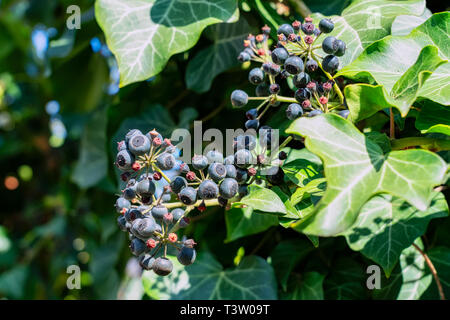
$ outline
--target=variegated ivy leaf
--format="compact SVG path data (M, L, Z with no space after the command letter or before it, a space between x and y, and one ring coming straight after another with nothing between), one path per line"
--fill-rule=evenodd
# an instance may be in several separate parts
M421 236L425 233L429 220L436 218L448 216L448 206L443 193L435 193L428 209L424 211L420 211L407 203L404 200L387 195L380 195L373 198L363 206L355 223L352 227L343 233L346 238L348 244L353 250L360 251L364 255L383 267L383 269L388 277L397 263L402 251L412 245L416 238Z
M421 16L407 15L403 15L397 16L392 24L391 30L391 34L397 36L408 35L412 30L420 25L426 21L432 14L430 10L426 9Z
M240 51L242 51L243 40L248 36L250 29L246 20L242 16L237 23L223 23L211 26L205 32L206 34L209 30L209 36L214 42L212 45L198 52L192 60L188 64L185 77L187 87L197 92L205 92L209 90L215 77L226 70L239 64L237 57Z
M334 114L327 114L311 118L301 118L294 121L286 132L304 136L306 147L321 158L324 164L324 170L327 181L327 188L324 195L318 203L313 214L300 222L299 227L304 233L321 236L333 236L348 229L356 220L361 207L371 198L378 193L388 193L403 199L420 210L426 210L431 200L432 187L439 184L443 181L447 167L446 163L437 155L429 151L415 149L398 151L394 151L384 154L378 145L366 137L350 122Z
M335 23L335 28L329 35L334 36L346 42L347 48L346 54L339 58L341 67L346 66L358 57L361 52L368 46L374 42L390 34L391 25L397 15L413 15L418 16L422 15L425 9L425 0L398 1L378 0L357 0L342 11L341 16L332 16L328 17ZM317 22L325 16L319 14L315 14L311 17ZM326 55L320 48L319 54Z
M142 278L145 291L150 298L162 300L263 300L273 300L277 299L276 280L273 269L265 260L257 256L247 256L243 258L237 267L225 269L209 252L200 252L194 264L184 267L179 264L175 257L168 256L173 262L174 270L171 274L165 277L159 277L153 272L145 271Z
M223 22L235 22L238 18L239 13L236 0L209 0L195 1L173 0L97 0L95 7L96 19L105 34L108 46L114 54L118 62L120 73L120 85L124 86L134 82L145 80L161 71L171 56L191 48L197 41L204 28L211 24Z
M423 97L444 105L450 105L450 64L448 60L450 56L450 49L448 45L450 16L449 12L435 14L424 23L415 29L408 36L395 36L387 37L370 45L355 61L338 72L336 76L344 76L356 79L364 79L371 78L379 85L357 84L347 86L344 91L351 114L351 120L356 121L366 118L381 109L390 106L398 107L403 117L408 113L410 105L419 97Z

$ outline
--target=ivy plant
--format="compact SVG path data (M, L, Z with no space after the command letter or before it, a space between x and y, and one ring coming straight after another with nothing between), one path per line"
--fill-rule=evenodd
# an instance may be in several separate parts
M180 268L176 261L177 251L162 254L166 262L147 262L157 256L158 248L140 256L141 265L148 270L143 278L145 291L152 298L177 299L352 299L356 298L393 299L443 298L450 295L450 287L446 279L449 267L444 262L450 249L448 242L437 247L425 238L434 219L448 219L447 191L449 180L449 79L448 12L430 13L424 0L392 1L386 0L354 1L333 15L312 12L304 3L300 6L294 5L285 17L279 16L280 8L258 1L209 0L205 1L97 0L96 18L118 63L121 86L147 79L161 72L172 55L189 50L198 40L202 32L210 44L197 50L187 65L185 77L187 88L200 92L209 91L218 75L230 69L237 73L247 72L250 83L256 86L256 95L246 86L232 88L231 99L224 106L246 111L245 129L255 129L254 141L250 136L238 136L234 144L247 143L230 158L218 161L234 168L242 177L230 176L239 188L229 192L222 177L217 179L210 169L218 165L210 162L207 180L197 159L193 157L192 168L174 178L163 176L179 199L164 204L169 210L180 207L195 220L220 205L225 218L226 238L222 239L227 244L257 234L267 234L262 241L270 241L273 230L293 230L295 237L277 243L265 257L237 254L233 268L224 268L214 255L220 254L199 242L200 254L194 265ZM343 239L354 254L344 258L332 256L333 270L322 267L316 257L333 251L329 244L332 239ZM146 206L156 220L154 205L137 186L136 206L117 205L130 225L123 230L133 233L134 222L126 216L133 207ZM376 264L384 270L382 287L372 291L365 284L365 265ZM161 169L153 164L152 148L147 158L136 158L136 180L143 167L152 170L159 181ZM130 128L126 121L119 131L122 136L127 129L149 130L148 138L155 143L158 132L152 131L152 117ZM208 199L202 186L212 176L218 191ZM273 131L280 129L282 142L278 149L268 147ZM161 220L162 233L157 235L159 243L169 245L173 236L164 231L165 222ZM258 30L253 20L247 21L249 11L255 12L260 20L269 23ZM244 153L257 162L238 163ZM185 178L193 183L178 188L176 182ZM419 270L411 270L411 259L417 261ZM235 71L238 60L247 71ZM123 172L125 163L122 156L117 162ZM186 243L180 242L178 261ZM171 265L168 273L161 272L167 265ZM162 281L155 274L169 276ZM131 130L125 139L134 139ZM197 208L201 216L193 214Z

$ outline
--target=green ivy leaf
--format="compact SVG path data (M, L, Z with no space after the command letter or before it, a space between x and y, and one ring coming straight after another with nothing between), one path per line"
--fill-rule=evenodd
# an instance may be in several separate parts
M431 274L427 274L426 269L427 267L424 258L412 245L401 252L400 258L400 262L396 267L388 279L382 278L380 290L374 290L374 299L418 300L430 285L433 280ZM423 250L423 244L419 237L414 243Z
M323 176L320 171L321 167L307 160L301 159L296 159L296 160L283 164L282 168L287 177L293 182L299 186L303 187L313 180L324 177Z
M95 112L89 122L87 123L82 135L80 149L80 155L72 175L72 180L81 188L85 189L94 186L104 178L107 175L108 161L106 145L107 141L106 133L107 119L107 108L103 107L101 109Z
M248 195L242 198L240 202L249 206L256 210L269 213L278 213L285 214L287 213L286 208L283 202L280 198L276 193L269 189L261 187L254 185L248 187L249 192Z
M249 27L247 21L243 17L236 23L230 24L226 22L209 27L213 44L197 53L193 59L188 64L185 77L187 87L197 92L205 92L209 90L213 81L216 76L226 70L238 65L237 56L242 49L243 41L249 33Z
M398 109L404 118L409 111L411 106L416 99L419 91L423 86L434 70L447 61L439 57L438 52L438 48L434 46L426 46L421 51L416 61L395 83L389 93L386 91L386 87L382 85L354 84L346 86L344 92L350 112L350 119L355 122L371 116L378 111L388 107L394 107ZM383 48L373 48L372 46L368 49L375 50L372 52L383 51ZM382 55L373 57L371 63L375 63ZM381 41L376 43L381 47L385 44ZM388 50L397 50L397 48L392 47Z
M330 274L328 274L324 282L324 291L326 300L363 300L368 298L368 290L366 286L367 275L363 266L355 260L348 257L340 257L332 265Z
M95 6L95 12L97 21L105 34L107 43L117 59L121 76L120 85L121 87L131 83L148 79L161 71L171 56L191 48L197 41L203 29L209 25L222 22L235 22L238 18L239 13L236 2L232 0L210 0L200 1L164 0L160 1L150 0L97 0Z
M426 262L423 256L412 245L402 252L400 259L400 263L396 266L391 275L388 279L382 278L381 286L380 290L374 290L374 298L388 300L388 299L407 300L430 299L437 300L440 298L437 286ZM450 251L448 247L439 246L431 249L426 253L434 265L440 279L446 298L450 293L450 275L449 271ZM423 250L423 244L419 237L414 243Z
M426 9L421 16L407 15L403 15L397 16L392 24L391 31L391 35L397 36L408 35L413 29L417 27L423 23L433 15L430 10Z
M301 212L298 212L294 205L295 204L291 204L290 197L286 194L277 186L276 186L271 189L271 190L275 192L279 197L284 204L286 209L286 214L281 218L294 219L298 219L302 216Z
M420 211L410 205L401 199L386 195L376 196L364 205L360 212L357 220L353 226L343 234L352 250L359 251L364 255L382 266L388 277L396 264L402 251L410 246L414 240L424 234L428 224L431 219L448 216L448 205L442 193L435 193L432 200L429 208L425 211Z
M305 136L305 144L308 149L323 159L325 175L327 182L327 190L316 206L314 214L303 220L299 225L304 233L322 236L333 236L348 229L355 221L362 206L374 195L378 193L389 193L404 199L421 210L426 210L431 198L432 187L439 184L443 181L447 166L445 162L437 155L428 151L415 149L400 151L394 151L384 155L380 147L366 137L350 122L334 114L327 114L311 118L301 118L294 121L287 131L289 133Z
M227 231L227 237L225 241L227 243L243 237L261 232L266 230L273 226L278 226L278 218L274 215L258 213L259 212L255 211L250 207L244 208L232 208L225 212L225 220Z
M293 285L290 286L294 287L285 293L280 295L280 300L323 300L324 298L323 283L325 276L317 272L313 271L311 272L307 272L301 275L300 279L295 281Z
M450 104L449 85L450 64L442 59L448 60L450 56L450 49L445 44L449 36L448 32L449 12L435 14L424 23L415 29L408 36L390 36L371 45L352 63L338 72L336 76L344 76L356 79L362 79L371 78L384 87L385 104L390 104L399 108L403 116L408 112L408 102L414 101L416 97L424 97L445 105ZM358 84L346 87L346 95L352 90L357 90ZM352 105L359 108L358 101L353 98ZM361 97L361 104L365 103L364 99L370 99ZM393 66L388 71L386 66ZM375 108L374 104L367 108ZM351 118L355 120L353 113ZM377 89L369 86L373 90Z
M429 133L433 132L447 134L445 135L450 135L450 108L441 105L431 101L426 100L416 105L421 109L417 117L415 124L416 128L422 132L420 133Z
M391 151L391 146L389 138L385 133L377 132L378 131L374 131L370 132L364 133L367 138L374 142L382 149L383 153L387 153Z
M397 15L421 15L425 9L425 1L421 0L401 1L403 2L382 0L359 0L354 2L343 10L341 16L332 16L328 17L335 23L335 28L329 35L334 36L346 42L347 48L347 52L344 56L340 57L340 66L342 67L347 65L357 58L364 49L375 41L376 41L390 34L391 25ZM311 15L317 22L325 16L319 14ZM320 48L319 54L326 55Z
M309 243L305 240L299 239L294 239L280 242L275 248L271 254L272 261L272 265L275 271L276 276L285 292L287 289L288 279L292 271L298 263L308 254L312 251L314 247Z
M223 269L222 265L209 253L203 252L198 255L195 263L184 268L178 263L174 257L168 257L173 261L174 267L174 271L168 276L163 278L159 277L150 271L145 271L143 275L143 282L145 291L151 298L158 299L185 300L270 300L277 299L277 290L276 281L272 267L263 259L257 256L250 256L244 257L238 267L231 269Z

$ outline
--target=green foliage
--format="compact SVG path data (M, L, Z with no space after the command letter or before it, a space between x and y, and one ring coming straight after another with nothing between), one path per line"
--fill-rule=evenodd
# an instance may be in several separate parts
M400 199L385 195L377 196L373 198L363 206L357 220L353 226L344 232L347 242L352 249L356 251L360 251L364 255L382 266L388 278L392 270L395 266L403 250L407 248L413 243L415 239L421 236L425 233L428 223L431 219L444 217L448 215L448 206L444 196L440 193L435 193L429 207L426 211L420 211Z
M236 268L228 269L224 269L218 261L209 253L206 252L199 256L195 264L182 270L178 270L163 280L163 282L152 273L148 273L143 277L145 290L150 297L158 299L205 300L209 299L232 300L242 299L255 300L261 299L272 300L277 298L275 277L271 266L261 258L256 256L248 256L244 258Z
M330 114L310 119L302 118L295 121L286 132L306 136L305 144L308 149L321 157L324 162L325 175L327 179L327 190L315 209L314 215L303 221L301 227L305 233L322 236L332 236L348 229L355 221L362 206L374 195L378 193L388 193L401 197L421 210L425 210L430 203L432 187L443 182L444 176L447 169L446 163L438 156L427 151L417 150L394 151L384 155L381 148L358 131L352 124L338 116Z
M449 12L444 12L432 16L424 23L405 36L387 37L370 45L355 61L341 70L336 74L354 78L369 77L383 87L358 84L346 87L346 94L349 98L349 107L352 113L352 119L355 121L363 119L388 106L394 106L399 109L403 117L408 113L410 105L419 97L423 97L439 103L448 105L448 73L450 52L444 42L449 36L448 32ZM395 68L389 72L384 69L387 64L394 64Z
M388 35L392 24L396 16L408 14L418 16L424 12L425 4L425 0L411 0L400 2L381 0L359 0L353 2L346 8L342 12L340 16L333 16L327 17L335 21L335 28L329 35L335 36L346 42L349 54L344 55L341 60L341 66L346 66L358 57L364 49L376 41ZM317 20L323 18L323 15L317 14L312 17Z
M177 0L161 1L149 0L143 1L101 0L96 2L96 17L99 24L104 31L110 48L117 58L121 74L121 85L124 86L133 82L145 80L160 72L173 54L182 52L192 47L197 41L204 28L212 24L222 22L236 22L238 15L236 7L236 1L231 0L196 2L188 2Z
M283 1L289 12L277 1L231 0L184 1L180 0L112 0L78 0L83 16L81 30L66 29L66 7L72 3L66 0L30 1L0 0L0 191L3 195L0 226L0 299L275 299L298 300L343 299L439 299L439 289L421 250L428 256L437 271L446 299L450 297L449 199L450 99L448 28L449 14L423 0L302 1L311 9L314 23L328 16L336 25L330 34L346 42L347 49L336 74L330 75L345 97L345 103L330 105L333 113L348 107L350 114L348 121L334 113L288 121L285 112L288 102L270 106L259 121L280 130L280 138L295 137L282 149L288 154L281 167L285 176L281 185L251 183L247 196L229 200L229 208L209 208L204 214L194 209L190 225L179 232L196 241L198 256L194 264L185 267L178 263L175 250L167 252L175 268L168 277L158 277L151 271L142 272L127 246L129 238L118 230L114 202L122 187L114 164L117 144L132 127L147 132L154 128L166 138L177 128L192 129L194 120L202 120L203 131L212 127L221 130L243 127L245 110L258 106L254 100L242 109L232 109L229 93L240 88L252 96L256 88L245 84L253 62L238 66L237 57L249 32L257 36L265 23L271 27L270 50L276 45L276 27L303 18L294 1ZM80 265L82 290L69 290L66 285L68 265ZM367 267L374 264L381 268L381 289L367 289ZM57 113L45 110L52 99L60 104ZM38 42L34 34L42 29L47 42ZM281 92L296 91L291 78ZM92 50L94 38L103 45L99 51ZM17 178L18 186L7 184L6 178ZM389 128L391 115L395 131Z

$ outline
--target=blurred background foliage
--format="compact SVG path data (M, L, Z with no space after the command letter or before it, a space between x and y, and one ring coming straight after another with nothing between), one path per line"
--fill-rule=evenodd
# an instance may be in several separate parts
M206 29L197 45L187 52L173 56L160 74L145 81L119 89L117 64L104 42L104 37L95 20L93 0L76 0L82 12L81 30L66 29L67 7L75 3L70 0L0 0L0 181L0 297L12 299L96 299L141 298L144 289L140 285L140 269L127 248L127 237L116 227L116 214L113 207L118 189L116 173L113 164L113 153L119 134L134 126L144 126L149 130L155 128L168 135L176 127L191 127L194 119L203 120L203 128L238 128L244 126L243 112L231 109L228 96L236 88L249 88L246 74L236 60L243 37L273 19L279 22L300 19L291 7L278 1L240 1L241 20L236 24L211 26ZM270 216L262 216L253 220L245 219L246 212L225 212L218 208L212 208L185 231L195 238L202 251L208 251L226 268L236 266L245 255L256 254L266 259L276 247L281 255L287 255L284 246L295 245L312 247L305 237L293 231L279 228ZM325 288L325 297L334 298L336 289L360 279L348 279L338 273L350 265L355 275L364 275L365 258L347 248L344 237L334 239L324 239L317 250L307 250L295 257L297 262L308 254L308 259L296 265L288 286L295 286L304 271L306 279L322 281L324 276L331 277L334 288ZM310 1L304 1L311 9L327 15L340 13L350 1ZM435 219L429 228L430 242L448 241L449 219ZM73 264L80 265L82 290L68 290L66 286L66 267ZM212 66L209 70L200 69L197 63L207 56ZM350 298L366 298L370 294L361 288ZM433 12L445 10L441 3L427 5ZM295 298L292 292L278 295L283 298ZM152 298L165 297L161 292L156 295L148 294ZM266 14L259 14L262 5ZM275 272L283 272L285 265ZM216 39L227 39L219 44Z

